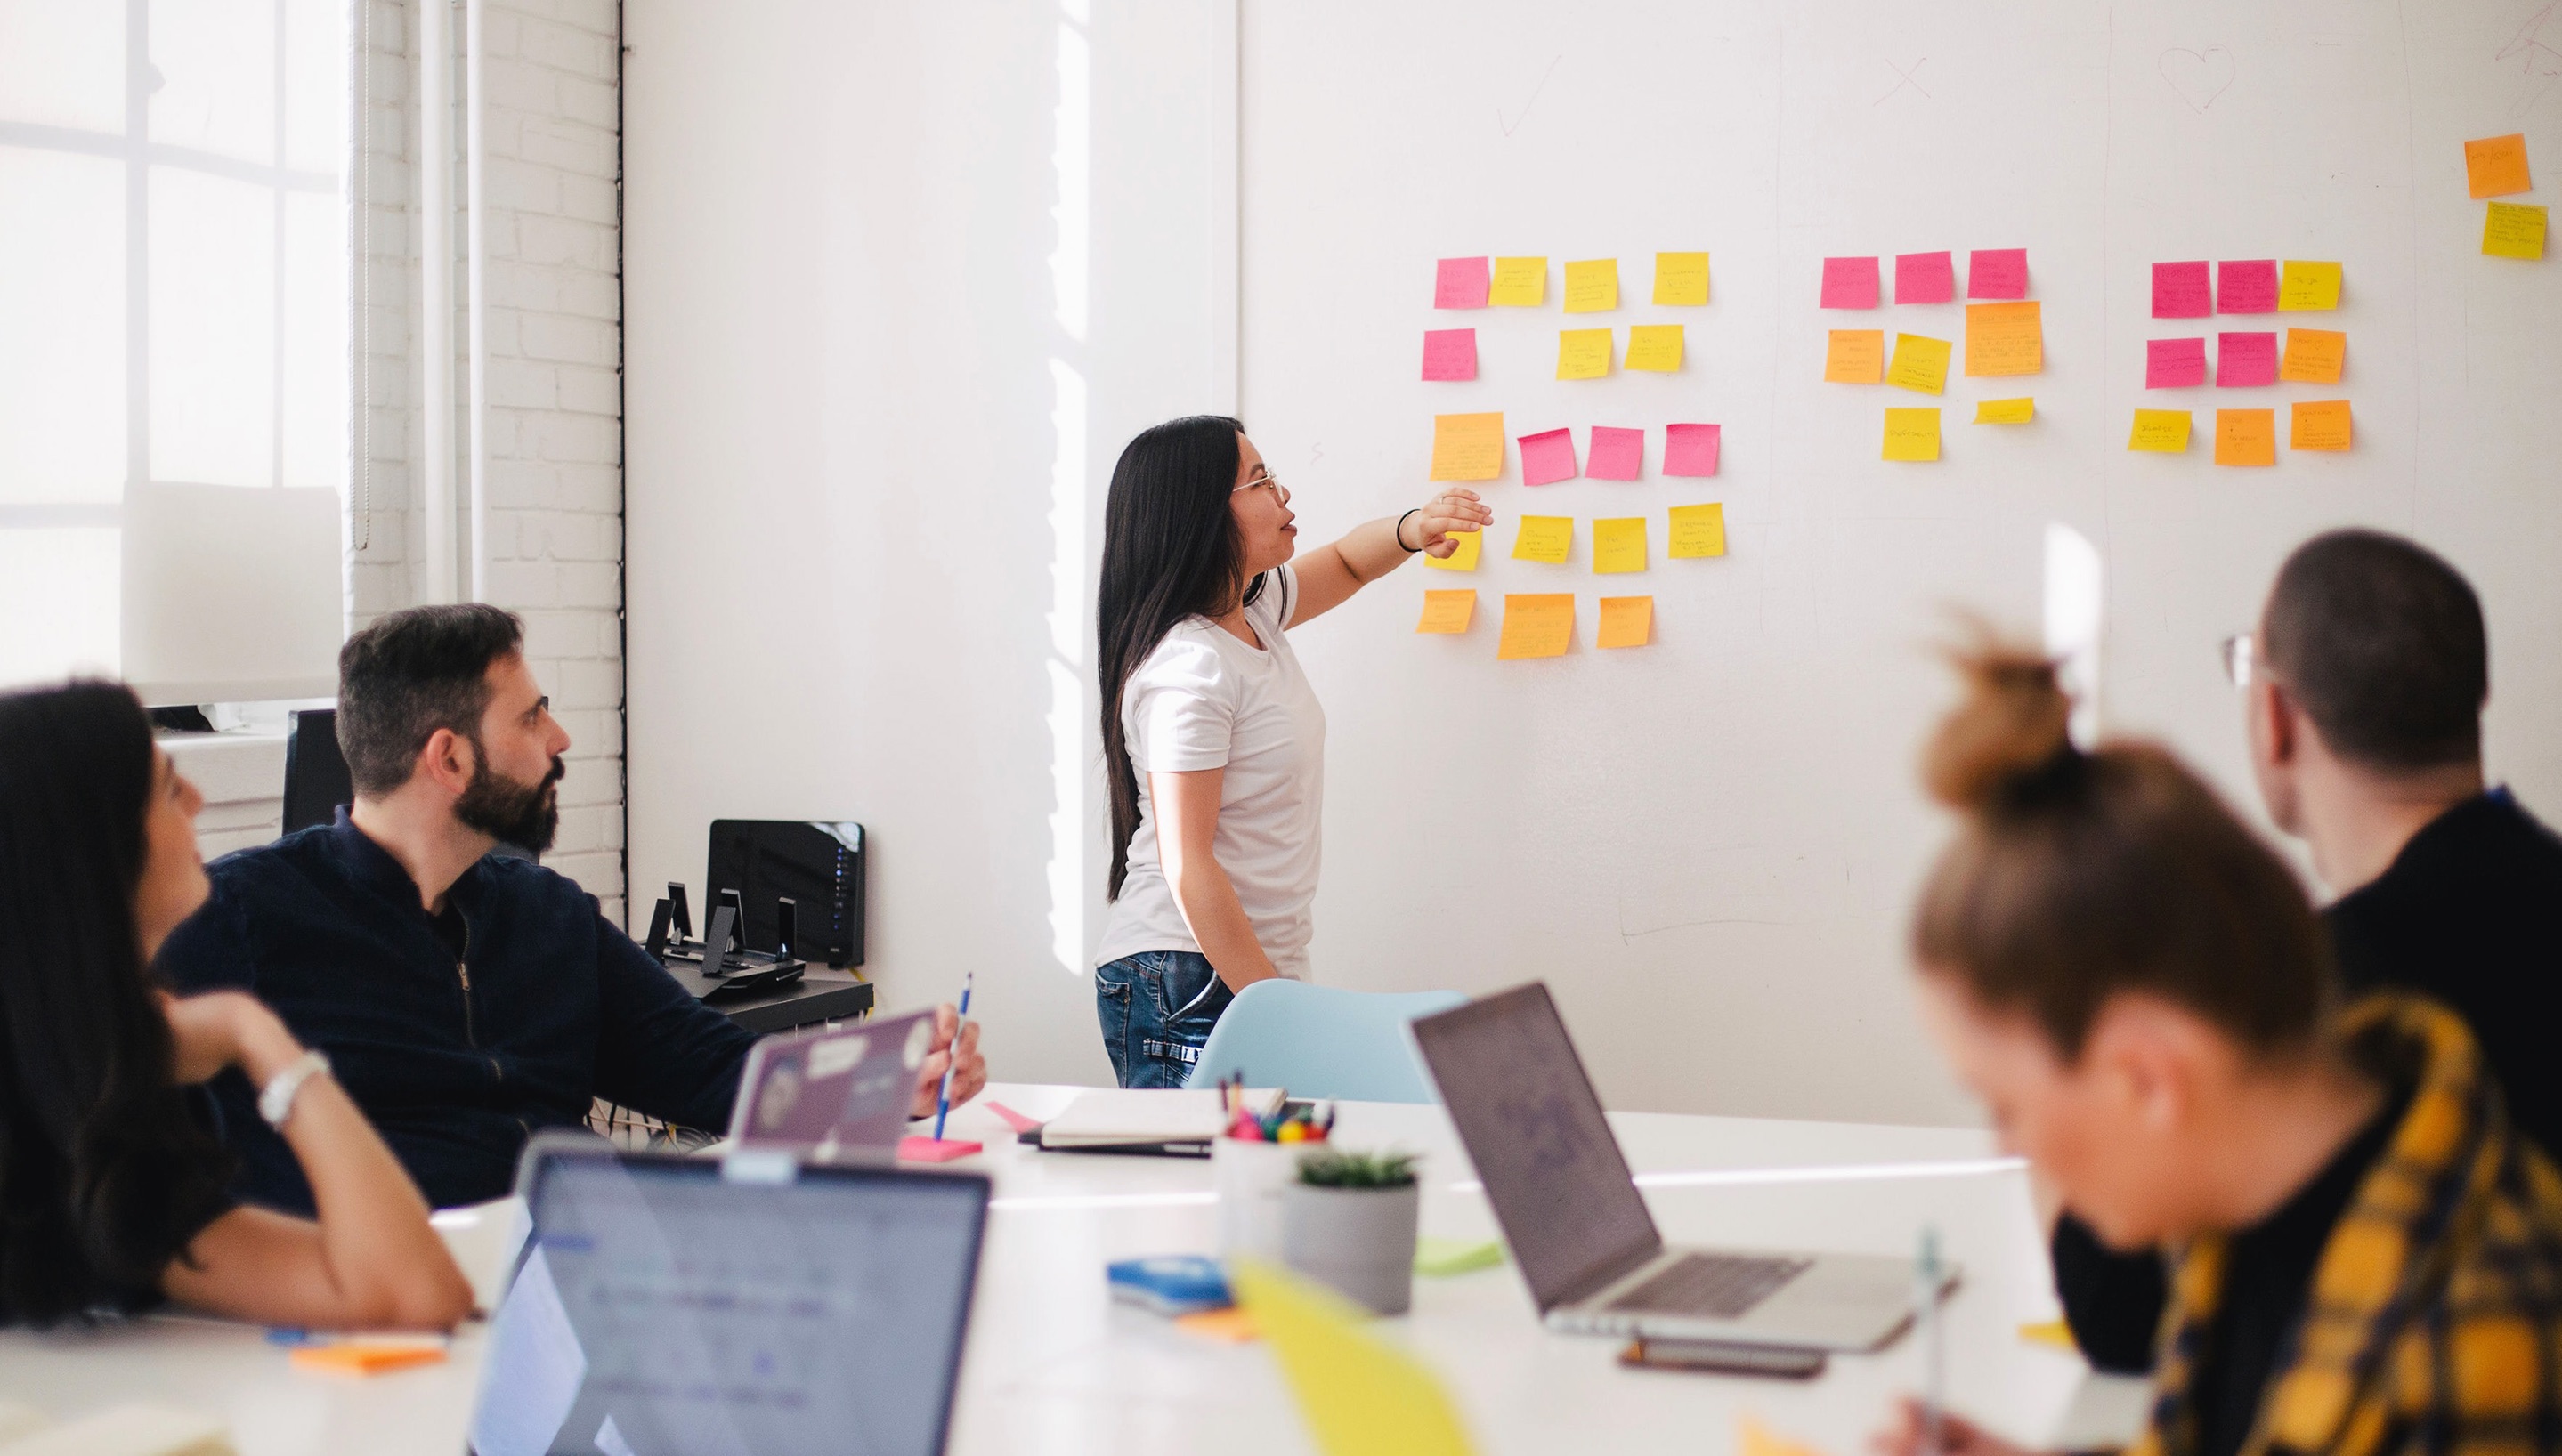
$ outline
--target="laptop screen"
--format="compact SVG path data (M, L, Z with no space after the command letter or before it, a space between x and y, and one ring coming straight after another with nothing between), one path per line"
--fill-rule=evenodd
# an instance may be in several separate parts
M1411 1022L1412 1031L1541 1312L1583 1298L1660 1250L1661 1239L1609 1128L1596 1095L1545 986L1534 983Z
M772 1182L731 1179L719 1160L552 1151L533 1156L524 1183L534 1232L493 1325L472 1442L479 1456L655 1456L665 1453L877 1453L881 1456L933 1456L944 1448L990 1188L984 1177L871 1169L805 1169Z

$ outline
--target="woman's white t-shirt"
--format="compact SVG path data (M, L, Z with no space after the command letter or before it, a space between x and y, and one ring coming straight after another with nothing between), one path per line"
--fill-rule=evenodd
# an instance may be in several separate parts
M1191 617L1172 629L1131 675L1122 694L1121 713L1127 748L1139 782L1140 821L1129 847L1124 884L1110 911L1097 966L1146 951L1199 951L1162 869L1150 773L1225 769L1212 852L1231 882L1261 948L1282 976L1304 979L1319 870L1325 717L1283 631L1299 591L1294 571L1286 566L1272 572L1244 615L1264 646L1257 648L1205 618Z

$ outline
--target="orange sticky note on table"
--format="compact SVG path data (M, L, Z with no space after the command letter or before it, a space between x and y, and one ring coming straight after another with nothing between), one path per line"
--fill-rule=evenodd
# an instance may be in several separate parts
M445 1362L448 1358L447 1350L440 1344L424 1342L393 1342L373 1343L361 1339L349 1342L296 1348L287 1359L294 1368L337 1374L369 1375Z
M2525 140L2521 132L2507 135L2468 140L2464 144L2470 197L2476 200L2525 192L2531 189Z
M1967 304L1964 374L1971 377L2024 375L2042 372L2042 304L2037 300Z
M2309 452L2343 452L2351 449L2353 430L2351 405L2349 400L2293 403L2289 446L2291 450Z
M2280 371L2280 380L2292 382L2334 383L2339 381L2344 362L2345 332L2333 330L2288 328Z
M1722 557L1726 550L1726 534L1721 502L1671 507L1668 555L1675 559L1688 559Z
M1605 597L1600 599L1600 618L1596 645L1601 648L1636 647L1650 644L1653 602L1651 595L1630 597Z
M2255 466L2274 465L2276 461L2275 409L2217 410L2214 462L2219 465Z
M2128 447L2129 451L2153 453L2184 453L2188 447L2191 429L2191 415L2186 411L2137 409L2135 414Z
M1882 458L1891 461L1936 461L1940 453L1940 411L1936 408L1888 408L1886 412Z
M1457 549L1447 558L1434 557L1426 552L1423 559L1426 567L1448 571L1473 572L1477 569L1482 550L1483 531L1450 534L1450 539L1457 543Z
M1503 413L1485 413L1436 415L1430 476L1432 480L1473 481L1499 478L1503 469L1505 447Z
M1830 330L1825 372L1825 381L1858 384L1874 384L1882 381L1884 362L1884 335L1882 330Z
M1574 616L1574 596L1569 593L1556 594L1507 594L1498 653L1499 660L1547 657L1565 654L1571 646Z
M1475 589L1429 590L1425 592L1422 614L1416 630L1418 634L1457 635L1466 633L1471 625L1476 597Z

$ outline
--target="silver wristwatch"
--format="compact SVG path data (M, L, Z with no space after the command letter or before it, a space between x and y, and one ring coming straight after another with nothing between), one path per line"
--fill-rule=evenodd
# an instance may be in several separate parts
M281 1131L289 1117L303 1086L313 1075L327 1073L331 1064L321 1051L314 1049L306 1051L272 1078L260 1093L258 1107L261 1116L273 1128Z

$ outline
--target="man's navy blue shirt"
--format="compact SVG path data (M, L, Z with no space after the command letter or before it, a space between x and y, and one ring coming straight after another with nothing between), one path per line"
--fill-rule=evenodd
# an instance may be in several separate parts
M419 889L399 862L352 824L343 807L337 819L214 861L210 901L166 940L156 964L181 994L236 988L259 996L302 1042L327 1053L336 1076L436 1207L506 1195L520 1151L533 1131L583 1125L597 1096L653 1117L699 1128L725 1128L751 1034L698 1001L602 913L596 899L567 877L521 860L484 856L452 886L443 922L424 911ZM240 1197L274 1208L309 1213L312 1195L290 1149L257 1114L255 1092L235 1069L213 1083L230 1139L241 1156Z

